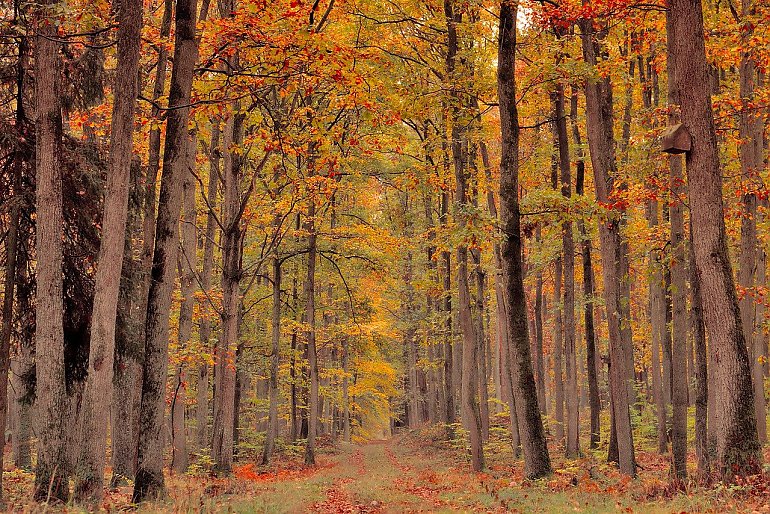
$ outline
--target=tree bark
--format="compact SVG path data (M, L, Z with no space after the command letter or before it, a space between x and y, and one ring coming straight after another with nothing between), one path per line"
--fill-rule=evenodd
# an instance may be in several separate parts
M500 222L503 239L501 250L506 318L510 341L505 349L507 353L525 463L525 474L532 479L550 474L551 466L541 415L537 400L537 392L532 366L526 316L526 301L524 292L521 247L520 211L518 198L519 146L519 126L516 102L516 79L515 75L516 51L516 22L518 2L501 2L500 7L497 80L500 111L502 146L500 173Z
M208 295L211 285L214 263L215 234L217 227L217 221L215 213L220 170L219 166L221 153L219 148L220 134L219 123L216 119L213 124L210 149L209 150L209 177L206 195L208 209L204 245L203 266L200 285L202 290ZM208 397L209 389L209 364L205 362L199 366L196 400L197 445L201 448L208 446L207 430L209 407ZM211 322L207 314L200 319L199 337L202 349L206 351L210 350Z
M677 36L673 42L675 54L688 57L677 59L675 73L678 78L682 120L692 139L692 148L686 159L689 182L690 202L696 265L703 293L706 328L710 338L710 351L715 356L717 389L715 393L719 415L717 431L717 454L719 470L725 479L759 471L761 459L754 405L754 396L746 339L741 326L740 314L728 252L723 213L722 183L706 61L702 8L700 0L670 0L668 14L672 20L672 28Z
M620 468L623 473L634 476L636 472L633 439L629 408L630 399L626 352L630 350L624 346L623 321L626 310L621 293L624 274L621 234L622 218L614 209L607 209L607 219L601 222L599 228L603 268L604 292L609 332L610 358L610 386L612 402L612 418L614 422ZM597 200L605 206L614 201L616 167L614 151L612 112L612 90L609 77L586 80L585 87L588 140L593 168ZM586 64L596 66L598 45L591 20L581 21L583 54Z
M665 454L668 450L668 439L666 423L667 415L666 404L663 389L661 370L661 350L662 334L665 330L665 294L663 290L663 273L655 250L649 252L650 266L652 270L649 284L651 337L651 360L652 390L656 411L656 420L658 453ZM660 203L656 200L651 200L647 206L647 212L648 226L654 229L659 223L658 211Z
M693 340L694 339L696 375L695 422L695 443L698 479L702 482L707 481L710 474L710 457L708 443L708 361L705 324L704 320L700 281L696 268L693 238L693 225L691 220L689 227L689 239L688 264L690 276L690 292Z
M68 473L64 417L67 400L64 357L63 307L62 188L62 172L60 159L62 147L62 117L59 92L60 76L59 44L53 18L58 2L48 1L41 4L37 16L37 31L35 45L35 58L36 198L37 312L46 314L37 317L35 331L36 377L36 394L38 454L33 498L40 501L67 501L69 496Z
M741 102L741 109L739 119L739 131L740 143L738 147L741 170L741 184L745 189L742 199L743 209L741 215L740 250L738 281L743 293L739 300L742 328L747 342L750 348L749 353L752 358L752 375L756 376L757 359L762 353L755 355L754 344L757 324L761 319L757 314L758 305L755 299L756 285L765 285L758 281L758 261L761 250L758 245L757 232L757 211L758 199L755 191L762 185L759 174L764 166L763 134L764 130L762 117L754 113L755 91L757 84L757 68L750 38L754 29L742 26L741 33L741 41L743 48L739 70L739 90ZM758 435L761 443L767 440L763 380L754 379L754 393ZM742 0L741 15L744 19L754 14L753 0Z
M596 340L594 320L594 274L592 262L592 245L583 219L578 219L578 228L581 239L581 251L583 279L584 310L583 315L584 319L586 347L586 371L589 393L590 425L590 434L589 445L591 449L597 449L600 441L600 415L601 405L598 382L598 361L596 357ZM577 121L578 111L578 97L577 90L573 89L570 102L570 117L572 121L573 140L577 150L576 176L575 191L577 195L584 195L585 164L582 147L581 137Z
M563 317L563 345L567 386L566 395L567 424L566 453L567 458L577 458L580 452L579 439L579 399L575 335L574 284L574 239L571 219L567 219L562 224L563 299L562 307ZM556 85L555 101L556 129L558 145L561 192L564 197L569 199L572 195L570 160L564 88L562 82Z
M4 430L10 413L8 388L10 364L10 346L13 329L14 313L14 300L17 271L17 258L19 246L19 228L20 206L17 200L11 208L5 240L6 253L5 258L5 273L2 310L2 324L0 324L0 425ZM13 182L13 196L20 196L21 177L23 162L18 154L14 157ZM4 458L4 452L0 451L0 504L3 500L2 491L2 477ZM19 430L14 430L13 439L17 438ZM3 448L6 440L3 436ZM17 396L13 394L11 401Z
M223 194L222 217L223 222L222 247L222 333L216 348L216 386L214 406L212 453L217 471L223 473L229 473L232 468L234 441L234 416L236 389L236 365L235 352L238 344L240 296L240 283L242 272L242 260L243 230L241 226L241 195L240 191L241 171L240 156L231 150L234 145L241 145L243 117L234 110L227 119L223 136L224 157L223 162Z
M305 462L309 465L315 465L315 441L318 428L319 382L316 342L315 286L317 253L317 236L315 223L316 209L315 191L310 191L310 197L308 201L308 210L304 228L308 234L308 241L307 245L308 255L307 273L304 287L305 303L305 321L307 325L306 338L310 385L310 390L308 406L308 431L305 452ZM312 177L316 174L312 159L308 164L308 176ZM315 157L311 155L310 160Z
M268 393L269 401L268 424L265 443L262 456L262 464L267 465L274 451L278 428L278 403L279 387L278 378L280 359L281 299L281 261L276 249L276 254L273 258L272 291L273 295L271 327L271 345L269 387Z
M684 214L683 207L684 185L682 170L682 158L678 155L670 155L669 160L670 182L670 198L669 202L671 258L670 271L671 275L672 329L672 357L671 361L672 375L672 423L671 427L672 457L671 470L673 479L681 482L687 479L687 417L688 395L687 348L687 320L686 297L687 277L684 235ZM678 77L676 73L676 61L678 57L672 44L675 34L669 17L667 21L668 50L667 55L669 124L675 124L678 120L675 110L678 104Z
M174 54L170 91L160 195L155 233L155 243L150 287L147 306L138 453L138 463L133 495L134 503L155 498L164 493L162 432L165 407L165 396L168 362L169 317L179 242L179 217L181 209L183 183L187 169L188 123L190 111L190 98L194 69L198 55L196 36L196 0L177 0Z

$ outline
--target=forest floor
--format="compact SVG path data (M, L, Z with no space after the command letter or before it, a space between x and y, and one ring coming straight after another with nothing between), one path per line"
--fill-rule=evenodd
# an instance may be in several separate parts
M221 512L236 513L320 513L481 512L770 512L770 483L766 475L746 483L728 486L718 484L707 488L695 487L674 491L667 484L668 463L665 456L644 452L637 453L641 468L638 480L630 480L605 463L599 453L574 461L554 460L555 474L545 479L530 482L522 476L522 460L513 460L509 447L491 445L487 448L488 470L483 473L472 472L460 449L441 441L434 431L402 434L385 441L329 448L320 456L316 467L308 468L296 460L282 458L268 470L246 463L236 468L234 476L224 479L191 476L169 477L169 499L164 503L146 504L136 509L141 513ZM107 511L134 511L136 507L130 505L130 487L111 490L102 507ZM33 508L20 497L9 510L16 512L44 512L40 506ZM5 482L12 489L27 481L12 473ZM65 512L84 512L70 505Z

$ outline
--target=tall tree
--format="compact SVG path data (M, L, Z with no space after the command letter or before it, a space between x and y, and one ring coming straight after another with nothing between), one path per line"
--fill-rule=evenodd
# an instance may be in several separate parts
M133 149L134 114L138 91L138 77L143 9L142 0L121 0L116 7L118 20L116 76L113 88L114 98L111 127L109 164L102 222L102 238L98 258L90 340L88 377L83 394L81 417L83 438L80 443L80 456L76 471L77 481L75 492L77 500L96 504L102 500L106 456L107 430L103 420L109 409L112 387L117 307L120 290L129 196L130 172Z
M609 331L610 377L612 419L614 430L612 435L616 437L620 469L626 474L635 475L636 471L632 430L629 409L630 399L628 379L630 375L626 354L630 350L624 342L623 318L628 306L622 295L622 282L625 276L623 246L621 238L622 214L613 208L606 211L607 219L599 224L605 301ZM588 142L593 169L597 200L606 205L611 205L615 200L615 185L616 167L614 145L612 110L612 86L609 77L587 79L585 85ZM592 20L584 20L581 24L582 35L581 39L584 58L588 65L596 66L598 62L599 40L604 35L595 33Z
M62 115L60 91L60 44L57 38L56 19L59 2L47 1L40 4L35 14L37 27L35 42L35 98L36 102L35 123L36 200L37 312L46 314L37 317L35 329L37 436L37 464L35 474L34 497L39 500L67 501L69 496L68 467L66 456L65 423L64 417L67 400L64 351L63 261L62 231L63 223L62 168L61 164L62 146Z
M139 502L157 497L165 491L163 472L163 427L168 360L169 318L179 243L179 217L181 210L183 184L187 171L188 125L190 110L190 98L194 70L198 56L198 47L196 37L196 0L176 0L176 11L174 54L169 97L169 104L163 160L163 168L156 226L151 282L147 306L139 434L138 461L132 501Z
M759 469L761 460L754 405L754 396L746 340L741 325L740 314L728 252L723 213L722 183L709 84L708 64L706 60L702 6L700 0L671 0L668 11L676 37L672 43L677 56L688 56L675 61L675 71L678 81L682 121L692 139L692 146L686 157L696 267L703 293L706 330L709 335L710 347L716 366L716 407L720 412L716 429L718 466L721 474L726 478L755 472Z
M503 240L501 247L502 271L505 294L506 320L510 341L505 350L508 354L507 362L509 367L505 372L511 374L521 440L524 455L526 475L533 478L545 476L551 472L551 466L542 419L537 400L537 392L532 365L529 341L521 250L520 208L518 195L519 151L519 135L520 131L516 101L516 62L517 34L516 21L518 9L518 1L501 2L498 36L498 58L497 81L500 112L502 147L500 170L500 223Z

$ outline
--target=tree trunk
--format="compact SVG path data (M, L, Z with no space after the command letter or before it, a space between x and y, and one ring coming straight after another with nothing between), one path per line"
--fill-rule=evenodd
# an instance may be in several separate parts
M624 272L621 235L622 217L609 209L606 214L608 219L600 223L600 236L603 270L605 302L609 329L610 363L610 392L612 399L612 418L614 422L620 468L623 473L634 476L636 472L633 439L629 408L630 399L628 381L631 372L626 369L627 363L623 332L623 316L625 310L621 293ZM612 116L612 93L611 84L608 77L597 80L587 79L585 85L588 140L593 168L597 200L608 206L614 197L614 178L616 174ZM581 22L583 52L586 63L590 66L597 66L597 44L591 19Z
M265 443L263 450L262 465L267 465L274 451L278 428L278 406L279 384L278 379L280 360L281 299L281 261L276 249L276 254L273 258L273 275L272 279L273 295L271 330L272 328L271 341L272 345L270 359L269 389L268 393L269 401L268 424Z
M656 424L658 453L665 454L668 450L668 438L666 425L667 413L666 404L663 389L661 370L661 349L662 335L665 330L665 294L663 288L663 274L657 252L649 251L650 266L652 270L649 287L650 307L651 343L651 359L652 389L657 417ZM647 206L648 227L655 228L659 222L658 216L659 202L651 200Z
M757 209L758 199L755 191L762 186L759 174L764 166L763 132L764 132L763 118L754 112L755 92L757 77L757 70L751 38L754 29L750 25L741 27L741 42L744 47L739 68L739 90L741 101L741 110L739 118L739 132L740 142L738 146L741 169L741 185L747 189L742 198L743 210L741 217L740 250L738 282L743 292L739 304L743 332L750 348L749 353L753 358L756 323L762 319L757 314L758 305L755 299L757 286L765 286L758 279L758 260L761 250L758 245L757 234ZM766 411L764 405L764 384L762 380L754 380L754 393L758 435L761 443L766 441ZM754 14L753 0L742 0L741 16L745 18ZM752 374L756 366L757 358L752 359Z
M241 171L240 156L231 150L232 146L241 144L243 117L233 109L226 122L223 137L224 158L222 179L224 188L222 211L223 226L222 243L222 333L217 345L216 354L216 391L214 403L212 454L218 472L229 473L232 468L234 441L234 428L233 424L235 403L236 369L235 353L238 343L240 297L243 233L241 226L241 195L240 191Z
M543 424L537 400L537 392L532 366L526 317L526 301L524 292L521 247L520 212L518 197L519 147L519 127L516 103L516 80L515 76L516 50L516 18L519 4L503 2L500 7L497 80L500 109L502 148L500 171L500 226L504 236L501 248L502 272L505 296L506 318L510 341L506 349L509 364L525 462L525 474L532 478L548 475L551 471L551 467Z
M176 373L170 408L172 459L171 464L171 469L174 474L182 474L187 470L189 463L187 448L185 422L185 409L186 389L185 385L183 365L179 365Z
M6 252L5 259L5 276L3 293L2 316L2 322L0 326L0 425L3 429L3 449L5 444L5 427L10 413L8 389L10 362L10 346L13 329L14 313L14 299L17 271L17 258L19 246L19 229L20 207L19 202L15 202L10 213L5 241ZM14 159L13 182L13 197L20 195L21 177L23 162L17 155ZM2 475L4 459L4 452L0 451L0 504L3 500L2 491ZM19 431L14 429L13 440L15 440ZM10 397L15 398L16 394Z
M691 217L693 227L696 267L703 293L706 328L710 339L710 348L716 364L716 395L717 408L720 412L717 430L717 454L719 470L726 479L758 471L761 466L760 446L757 433L751 372L745 336L742 329L738 304L728 252L723 213L722 183L706 61L702 9L700 0L671 0L668 14L672 20L672 28L677 36L673 42L675 54L688 57L675 60L683 123L692 137L692 148L686 159L689 182Z
M197 232L196 227L197 217L194 174L197 146L197 137L193 132L187 144L188 151L187 155L189 170L185 177L183 187L183 215L180 246L181 252L178 259L181 299L178 322L177 340L179 349L184 351L190 343L193 326L194 299L197 262ZM180 362L177 366L172 394L171 413L172 472L178 474L185 473L189 463L187 448L185 421L185 407L186 397L185 362Z
M39 24L35 44L35 88L36 110L35 115L36 141L36 228L37 284L36 311L45 315L37 316L35 329L36 395L38 454L34 490L35 500L67 501L69 496L68 473L64 417L67 400L64 357L63 308L62 187L62 172L60 160L62 145L62 119L59 89L60 76L59 43L56 38L57 32L52 17L59 4L53 1L42 3L37 14Z
M563 345L567 386L566 395L567 425L566 454L567 458L577 458L580 452L579 441L579 400L576 347L575 341L574 282L574 242L571 219L567 219L562 225L563 299L562 309L563 315ZM558 145L561 192L564 197L569 199L572 193L569 149L564 88L563 84L558 83L556 87L555 101L556 129Z
M187 170L188 123L190 110L190 96L194 69L198 55L196 36L196 0L177 0L176 29L168 113L159 204L155 233L155 241L151 279L147 307L139 436L138 463L133 495L134 503L158 497L164 492L163 463L163 439L162 435L168 362L169 318L179 242L179 216L181 209L183 183Z
M700 281L696 268L693 238L693 225L690 221L689 228L689 239L688 264L690 276L690 293L693 337L694 341L696 373L695 424L695 443L698 479L702 482L706 481L710 474L710 459L708 437L708 360Z
M304 227L308 234L308 259L306 280L304 286L305 304L305 322L308 328L306 332L310 387L308 407L308 429L305 453L305 462L309 465L315 465L315 443L318 427L319 383L316 342L315 282L316 263L317 259L317 236L315 222L316 209L315 200L312 191L308 203L308 212ZM315 173L314 165L311 160L308 164L308 176L313 177Z
M592 244L588 236L584 220L578 219L578 228L581 239L581 251L583 278L584 317L586 348L586 371L589 393L590 425L590 449L597 449L600 441L600 417L601 403L598 384L598 361L596 357L596 339L594 323L594 275L592 263ZM573 140L577 150L576 178L575 191L580 196L584 195L585 164L584 160L580 133L577 121L578 101L577 90L573 89L570 104L570 117L572 121Z
M684 481L687 477L687 412L688 402L687 341L687 319L686 298L687 276L684 240L684 214L683 207L684 183L682 171L682 158L678 155L670 155L669 160L671 197L669 202L671 258L670 271L671 275L672 329L672 350L671 354L672 382L672 423L671 430L672 452L672 477L677 481ZM672 44L675 36L670 17L667 20L668 51L667 56L669 124L675 124L678 120L675 111L678 101L678 77L676 73L676 61L678 57Z
M451 289L451 254L447 251L442 251L441 258L443 265L443 312L445 317L444 324L443 344L444 348L444 394L446 402L445 409L446 422L449 426L455 422L455 392L453 386L453 335L452 312ZM448 203L449 205L448 193L444 192L441 196L441 224L444 228L448 222Z
M203 267L201 276L200 287L208 297L213 273L214 259L215 236L217 225L217 221L215 212L220 170L219 168L220 156L219 142L220 138L219 121L215 120L213 124L209 157L209 178L206 196L208 209L204 245ZM202 449L208 445L207 430L209 407L208 397L209 387L209 364L205 362L199 366L196 400L197 445ZM199 337L202 349L210 352L211 321L207 314L200 319Z
M554 331L553 338L552 359L554 382L554 412L555 438L558 444L564 443L564 393L563 370L563 337L562 310L561 306L562 300L563 262L560 254L554 263L554 284L553 309Z

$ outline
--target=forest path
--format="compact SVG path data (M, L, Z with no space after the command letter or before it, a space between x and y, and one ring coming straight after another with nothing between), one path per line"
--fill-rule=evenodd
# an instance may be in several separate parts
M321 514L342 513L361 513L504 511L502 504L494 499L484 482L484 476L473 473L466 467L460 467L445 456L404 444L401 436L385 440L343 447L337 455L320 457L318 472L288 481L275 482L266 487L249 502L230 506L234 512L253 512L288 513L309 512Z

